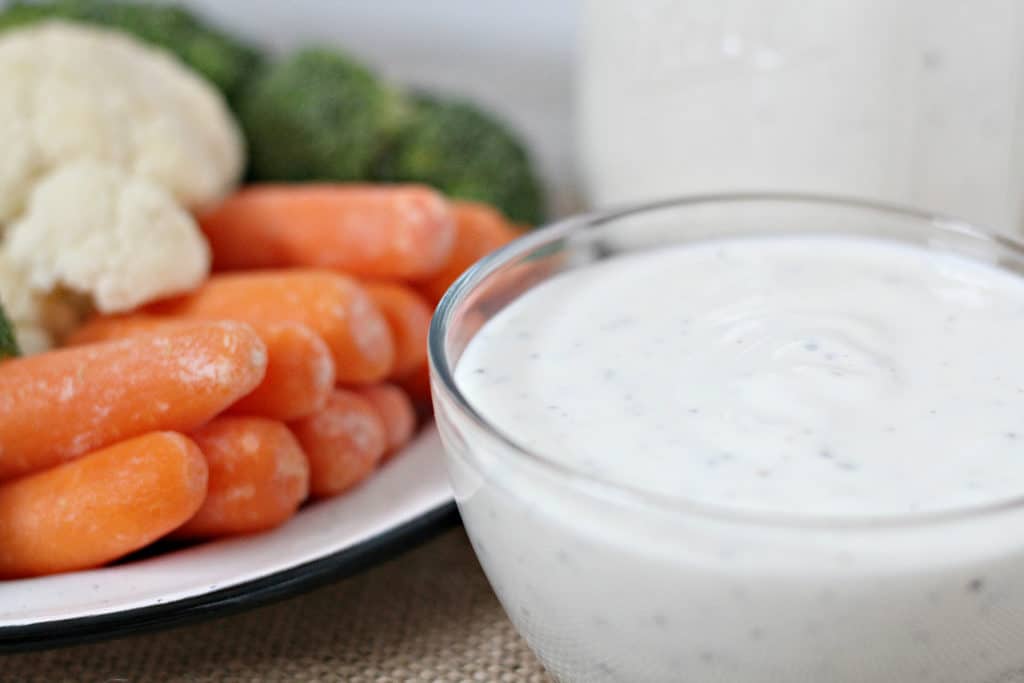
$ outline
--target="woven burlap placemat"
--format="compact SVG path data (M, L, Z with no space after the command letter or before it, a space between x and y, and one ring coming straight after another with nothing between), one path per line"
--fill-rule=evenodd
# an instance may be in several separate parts
M45 652L0 657L0 680L7 682L55 682L114 683L166 681L226 683L288 681L378 683L405 681L452 681L547 682L544 672L506 618L478 565L462 529L450 531L419 548L357 576L289 600L238 615L178 629L114 641Z

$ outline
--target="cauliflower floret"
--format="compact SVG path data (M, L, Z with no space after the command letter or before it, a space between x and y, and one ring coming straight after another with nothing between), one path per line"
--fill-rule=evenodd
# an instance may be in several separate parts
M80 300L66 292L41 292L31 288L27 273L15 264L4 249L0 249L0 300L14 328L16 337L23 353L27 355L48 350L84 318L87 309Z
M57 21L4 32L0 37L0 190L0 224L11 220L22 211L27 194L37 178L57 166L83 157L102 160L161 185L185 206L198 207L215 202L231 190L241 174L243 163L242 137L219 93L169 54L115 31Z
M153 300L195 288L209 275L210 249L191 215L181 207L166 190L143 177L132 176L117 167L92 160L80 160L58 168L33 187L24 216L9 226L5 242L8 258L26 274L29 288L36 292L53 292L62 288L91 296L96 309L104 313L122 312ZM19 302L6 303L15 321Z

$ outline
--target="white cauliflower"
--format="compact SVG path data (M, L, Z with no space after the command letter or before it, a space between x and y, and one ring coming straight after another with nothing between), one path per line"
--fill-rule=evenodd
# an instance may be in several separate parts
M231 190L243 171L242 137L221 96L212 87L169 54L119 32L64 22L46 22L0 34L0 225L18 216L36 179L61 164L86 158L104 161L166 188L182 204L195 208L215 202Z
M58 339L71 330L80 320L85 312L82 303L66 293L60 292L45 293L34 290L30 287L27 274L12 261L5 250L0 250L0 300L14 329L22 352L26 354L38 353L50 349Z
M31 292L46 293L64 289L91 296L96 309L104 313L123 312L149 301L193 289L209 275L210 249L191 215L179 205L168 192L146 178L129 175L118 167L91 160L82 160L59 167L33 187L23 216L9 226L5 241L6 257L23 272ZM5 302L13 319L18 320L16 303Z

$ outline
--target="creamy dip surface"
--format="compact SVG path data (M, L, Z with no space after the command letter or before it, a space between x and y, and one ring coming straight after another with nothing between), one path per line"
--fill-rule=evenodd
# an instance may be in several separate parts
M515 442L572 468L645 491L741 511L807 515L879 516L959 509L1024 495L1024 279L1010 271L946 252L868 237L790 236L713 241L629 255L563 274L522 296L485 325L460 358L455 379L471 405Z

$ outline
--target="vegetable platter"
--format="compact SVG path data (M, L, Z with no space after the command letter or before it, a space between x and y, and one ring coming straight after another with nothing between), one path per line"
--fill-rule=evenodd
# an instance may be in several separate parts
M92 0L11 3L0 11L0 141L6 149L0 173L0 650L42 647L143 629L255 604L357 569L455 519L430 413L425 335L433 307L452 281L475 261L543 219L546 202L528 151L508 124L471 101L390 83L341 48L311 45L273 56L182 7Z

